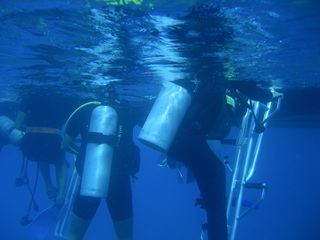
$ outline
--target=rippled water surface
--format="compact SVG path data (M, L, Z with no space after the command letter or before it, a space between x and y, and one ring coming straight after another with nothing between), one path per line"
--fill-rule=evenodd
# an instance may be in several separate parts
M212 68L209 72L224 76L229 80L254 81L280 89L319 87L320 74L320 48L319 5L317 1L308 0L230 1L211 1L213 5L221 7L220 15L225 19L223 30L212 26L212 20L208 17L211 13L191 13L187 10L196 3L192 1L126 1L130 4L124 7L115 6L116 1L55 0L9 1L0 2L0 41L1 101L11 101L16 99L19 95L34 87L46 88L68 94L93 95L100 97L107 92L111 82L122 93L137 94L143 96L156 95L162 82L182 78L193 80L193 72L203 68ZM231 36L227 42L207 45L208 38L219 39L227 36L227 30ZM196 46L193 55L182 54L191 46ZM169 32L182 26L179 33L172 37ZM190 18L197 22L197 26L190 26ZM216 67L214 60L224 67ZM188 14L189 18L182 18Z

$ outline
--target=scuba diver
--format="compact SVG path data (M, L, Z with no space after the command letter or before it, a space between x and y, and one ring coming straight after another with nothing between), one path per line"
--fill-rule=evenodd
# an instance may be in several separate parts
M25 96L20 103L20 107L15 124L16 128L26 133L25 134L20 143L20 149L27 159L37 162L45 184L47 197L54 200L55 204L58 206L62 206L64 202L64 193L66 185L68 163L66 162L65 153L60 147L62 139L60 132L63 124L69 113L67 108L66 99L55 94L41 93L32 93L32 94ZM55 166L56 182L57 187L52 183L50 171L50 166L51 164Z
M206 228L209 240L227 240L228 236L226 212L226 179L225 166L212 151L207 143L207 135L210 131L214 122L219 120L219 113L224 102L226 106L231 104L226 104L226 90L223 84L226 80L223 74L225 69L219 56L214 54L222 49L230 41L232 33L228 26L224 24L226 22L218 8L205 1L190 8L187 15L179 17L179 24L170 26L165 37L169 39L177 45L175 49L178 58L175 70L172 74L172 81L163 83L164 87L159 94L139 135L138 139L144 144L165 153L171 159L183 163L193 174L201 194L202 207L206 210L207 218ZM222 118L222 124L219 129L223 126L227 132L230 126ZM225 108L232 113L232 107Z
M193 96L184 88L174 83L165 86L160 93L139 135L138 139L143 143L155 149L165 152L170 159L183 163L193 174L202 196L201 206L206 210L208 222L206 226L208 231L209 240L225 240L228 238L226 213L226 180L224 164L219 159L212 151L207 143L207 135L220 110L226 94L222 91L204 86L198 89L198 94ZM158 124L154 124L154 118L158 119ZM163 126L166 126L167 131L164 131ZM182 107L185 110L181 111Z
M258 87L254 84L240 83L235 83L201 82L196 85L183 83L176 81L165 85L159 94L139 135L138 139L144 144L154 149L165 153L171 161L175 161L183 163L192 174L195 179L201 194L201 198L196 199L195 205L199 205L203 209L205 209L207 216L207 223L203 225L203 230L207 230L209 240L228 240L228 234L226 212L226 178L225 167L218 152L210 147L208 140L220 141L228 136L232 126L238 126L247 110L250 106L247 105L248 99L257 100L267 103L282 96L282 94ZM258 128L255 130L259 133L265 130L263 124L257 122Z
M112 220L118 240L131 240L133 237L133 212L130 176L134 178L140 167L140 150L134 143L133 138L133 129L135 125L142 125L145 114L141 114L141 109L133 107L128 101L115 98L102 104L98 102L90 102L81 106L72 114L67 122L65 130L65 135L62 147L67 150L77 155L75 166L77 171L81 178L81 182L80 187L75 198L71 220L69 240L78 240L83 238L100 204L102 198L105 198ZM79 133L81 137L81 144L79 147L71 141L76 138Z
M175 160L184 164L191 172L195 179L202 197L197 199L195 204L206 210L207 218L207 223L203 225L203 229L208 231L208 240L228 240L228 234L226 212L226 176L224 163L219 159L219 155L214 152L207 142L209 140L221 140L227 137L232 126L236 125L242 118L247 110L247 106L243 105L247 98L237 89L231 87L229 83L225 84L220 84L212 82L206 84L203 82L192 88L191 85L180 86L178 81L165 85L159 94L139 135L138 139L144 144L152 148L165 153L171 161ZM259 95L260 101L270 101L282 95L274 93L267 89L262 89L256 86L245 90L246 94L256 101ZM245 99L238 100L240 97ZM242 88L240 85L236 88Z
M206 0L190 8L188 14L178 18L179 24L170 26L165 37L177 45L175 54L182 59L175 67L177 74L173 72L171 81L165 83L159 94L139 135L138 139L144 144L154 149L165 153L170 159L183 163L193 174L201 194L201 198L197 200L196 205L200 205L206 211L207 223L202 227L207 231L209 240L228 240L228 235L226 209L227 205L226 184L226 176L224 164L208 145L207 139L221 140L228 136L230 130L236 119L240 122L247 109L246 105L239 107L236 98L244 103L250 95L245 89L242 95L239 91L242 86L232 86L233 84L226 76L225 72L224 59L214 53L219 53L232 41L233 33L219 8L214 6ZM259 98L263 96L263 101L272 99L273 95L268 90L255 94L256 88L247 91Z

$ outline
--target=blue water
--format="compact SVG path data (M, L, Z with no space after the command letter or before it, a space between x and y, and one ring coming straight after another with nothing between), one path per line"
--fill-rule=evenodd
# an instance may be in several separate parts
M153 1L153 8L147 0L140 6L132 6L132 11L120 14L102 1L68 0L40 0L16 1L0 0L0 62L1 82L0 89L1 115L15 116L16 104L20 96L36 88L42 91L51 90L70 95L99 98L105 96L111 83L119 93L148 97L156 95L163 82L172 80L178 73L189 78L192 73L180 62L184 60L175 53L179 50L174 41L164 39L170 26L181 23L176 17L186 15L186 10L194 1ZM222 58L225 69L218 73L225 74L230 80L255 81L282 91L292 89L319 88L320 78L320 3L316 0L224 0L212 2L220 7L223 14L228 19L227 26L233 30L233 40L214 54ZM268 128L266 132L255 176L256 181L266 182L268 186L267 198L259 208L240 221L236 240L283 240L320 239L320 232L317 227L320 211L318 200L320 196L319 175L319 129ZM135 219L135 239L144 240L191 240L200 239L201 223L205 222L204 211L192 206L199 194L195 184L180 184L175 170L161 168L156 165L159 154L140 145L142 152L141 170L138 175L139 179L133 186ZM26 213L30 197L26 187L16 188L13 180L20 175L21 153L13 146L6 146L0 153L1 188L0 213L0 240L18 239L29 240L36 238L18 222ZM86 239L115 239L109 216L103 203L87 233ZM39 180L35 199L42 210L51 204L45 197L43 182ZM31 182L35 180L35 164L29 164ZM224 153L232 160L234 152L226 148Z
M174 53L177 47L172 43L158 38L165 36L167 27L178 23L171 20L178 15L183 15L190 4L181 6L173 1L169 4L154 4L154 11L143 5L143 9L154 17L138 15L137 11L122 13L111 11L103 1L65 1L61 0L49 1L33 0L35 1L1 1L0 7L1 31L0 41L1 45L0 58L2 76L1 101L16 99L18 91L28 86L59 86L60 91L82 94L97 91L97 87L106 85L111 81L120 83L119 91L132 92L140 91L140 95L153 95L159 90L159 83L172 78L171 74L176 74L173 69L181 60ZM233 1L213 1L220 7L234 33L233 41L222 49L216 50L216 54L224 57L227 75L232 80L247 80L265 83L277 88L319 87L319 46L319 4L316 0L248 1ZM108 17L116 21L107 21ZM161 33L156 33L155 29Z

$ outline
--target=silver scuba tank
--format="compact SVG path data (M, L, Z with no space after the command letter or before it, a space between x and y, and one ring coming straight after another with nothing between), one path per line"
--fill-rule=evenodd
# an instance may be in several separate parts
M97 107L92 111L90 123L89 127L88 140L85 157L84 167L80 191L81 196L82 195L103 198L107 197L112 163L114 142L116 138L117 120L117 112L111 107L102 105Z
M189 107L192 98L190 94L187 90L182 87L171 82L169 82L163 87L158 96L142 128L138 138L142 143L156 150L163 152L167 152Z
M4 139L10 144L15 145L13 146L18 146L23 136L23 132L15 128L15 124L9 117L5 116L0 116L0 137Z

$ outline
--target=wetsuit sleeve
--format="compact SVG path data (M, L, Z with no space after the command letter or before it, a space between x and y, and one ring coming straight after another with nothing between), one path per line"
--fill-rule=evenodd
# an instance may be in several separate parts
M91 113L96 106L97 105L89 105L91 106L86 106L82 108L72 115L72 116L69 120L68 124L65 130L67 134L71 137L75 138L79 133L81 136L81 138L86 139L87 135L88 127L90 123Z
M65 133L69 136L73 138L75 138L79 133L79 131L76 121L72 121L74 120L72 119L67 126L66 130L65 128Z
M83 112L79 112L79 113L74 114L69 120L66 126L65 133L71 137L74 138L76 138L79 133L81 133L83 126L81 126L85 124L84 119L87 119L87 115L86 117Z
M256 101L260 101L266 103L271 101L273 97L272 93L269 89L261 88L263 87L258 87L256 83L250 82L234 82L233 84L232 82L232 87L238 90L244 95L249 98Z

